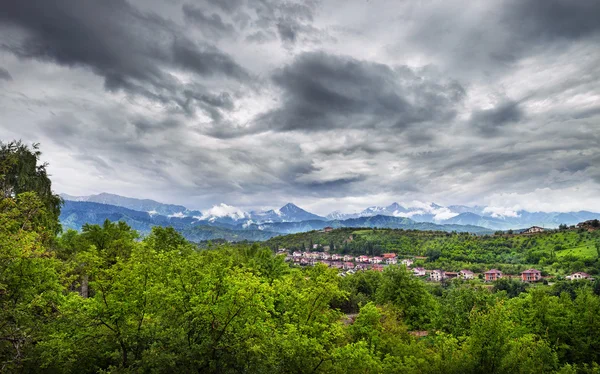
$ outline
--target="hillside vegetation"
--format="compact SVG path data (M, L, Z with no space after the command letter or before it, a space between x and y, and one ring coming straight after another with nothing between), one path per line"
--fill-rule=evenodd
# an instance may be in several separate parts
M388 252L394 252L401 256L426 256L428 260L419 262L429 268L442 268L455 271L466 268L478 271L491 267L499 267L506 272L515 274L534 264L550 273L564 274L576 271L587 271L595 275L600 254L600 230L590 231L582 229L551 230L536 234L517 234L487 235L479 236L466 233L450 233L434 231L346 228L329 232L317 231L275 237L264 243L275 250L281 248L304 251L316 244L321 248L327 246L330 252L358 255L362 254L377 255Z

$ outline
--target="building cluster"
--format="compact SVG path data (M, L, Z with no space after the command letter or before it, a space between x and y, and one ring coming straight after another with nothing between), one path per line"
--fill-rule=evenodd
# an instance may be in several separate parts
M355 256L347 254L345 255L320 251L306 251L304 252L296 251L290 254L285 248L278 250L277 255L286 255L286 261L303 266L313 266L320 263L332 268L353 272L357 270L370 270L383 271L385 266L390 265L402 264L412 271L413 275L419 277L426 277L431 281L440 282L444 280L459 279L463 279L467 280L475 278L476 274L470 270L464 269L457 272L445 271L440 269L430 270L420 267L412 267L414 260L408 258L398 259L396 253L385 253L381 256L369 256L365 255ZM541 271L532 268L521 272L520 277L521 281L526 282L537 282L542 280ZM502 271L495 269L491 269L483 273L482 279L486 282L493 282L505 277ZM578 272L565 277L569 280L580 280L584 279L595 280L586 273L582 272ZM415 259L424 258L414 256Z
M320 263L333 268L348 270L365 270L369 269L382 271L385 265L389 265L402 264L409 267L413 264L413 259L398 259L396 253L386 253L381 256L372 256L362 255L358 256L348 255L318 251L304 252L296 251L290 254L284 249L280 249L277 254L286 255L286 261L292 262L299 265L306 266L313 266Z

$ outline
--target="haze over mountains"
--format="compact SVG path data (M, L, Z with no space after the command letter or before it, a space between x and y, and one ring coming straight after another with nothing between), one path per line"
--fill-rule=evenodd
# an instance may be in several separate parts
M387 206L373 206L356 213L333 212L324 217L309 212L291 203L285 205L278 209L248 212L232 206L221 204L203 212L189 209L180 205L165 204L147 199L137 199L104 193L96 195L86 196L61 195L66 202L60 219L66 228L80 229L84 223L101 223L106 219L114 221L123 220L142 233L146 233L155 225L175 227L191 240L204 240L220 238L234 241L241 240L264 240L277 235L322 229L327 226L338 227L381 227L426 230L463 231L478 233L486 233L496 230L521 229L535 225L550 228L556 227L560 224L572 225L585 220L600 218L600 214L586 211L562 213L558 212L530 212L523 210L504 216L482 206L473 206L453 205L445 207L434 203L413 202L405 205L397 203L393 203Z

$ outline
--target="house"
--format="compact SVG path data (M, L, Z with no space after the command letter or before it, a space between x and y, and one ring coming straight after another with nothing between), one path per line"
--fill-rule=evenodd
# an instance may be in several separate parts
M418 267L412 269L413 273L413 275L418 276L425 276L426 274L426 270L424 268Z
M442 281L445 277L445 273L443 270L437 269L435 270L433 270L430 275L430 279L433 281Z
M492 269L490 270L485 272L484 275L484 280L487 282L491 281L495 281L499 279L503 276L502 272L496 269Z
M358 257L358 261L361 262L365 263L369 262L370 258L369 257L365 255L362 255Z
M566 276L566 279L569 280L574 280L589 279L589 274L582 272L577 272L570 275Z
M544 232L544 228L537 226L533 226L529 228L522 232L522 234L528 234L539 233Z
M458 273L456 272L445 272L444 274L444 278L447 279L454 279L458 277Z
M309 263L310 259L304 258L303 257L300 261L300 264L303 265L309 265Z
M334 261L338 260L342 258L342 256L338 254L332 254L331 257L332 260Z
M540 280L541 278L541 272L535 269L530 269L523 271L521 274L521 280L525 282L535 282Z
M340 261L332 261L331 266L334 268L338 269L342 269L344 266L342 262Z
M473 272L469 270L464 269L459 272L459 277L463 279L474 279L474 274Z
M600 228L600 222L597 218L593 220L588 220L577 224L577 228L583 229L587 229L588 231L592 231L596 230Z
M350 261L354 261L354 257L350 255L344 255L343 257L343 261L347 262Z
M293 257L295 258L298 257L298 258L303 256L303 253L298 251L294 251L293 253Z
M374 264L379 264L384 260L380 257L376 256L372 258L371 261Z
M383 265L377 264L376 264L372 266L372 270L382 272L384 269Z
M384 259L392 258L396 258L396 253L384 253L383 256Z
M397 264L397 259L395 258L389 258L385 259L386 264L390 265L394 264Z
M576 272L566 277L566 279L571 280L577 280L588 279L590 278L589 274L588 274L584 272Z
M366 265L358 264L357 264L354 269L355 270L364 270L366 269Z
M318 244L313 244L312 249L317 249L318 248Z
M346 270L353 269L354 267L354 263L352 262L344 262L344 269L348 269Z
M407 268L411 266L414 262L413 260L409 259L404 259L400 261L402 262L401 263L407 267Z
M326 227L322 230L327 233L333 231L333 228L329 226Z
M328 253L325 252L321 253L321 258L324 260L329 260L331 257L332 256Z

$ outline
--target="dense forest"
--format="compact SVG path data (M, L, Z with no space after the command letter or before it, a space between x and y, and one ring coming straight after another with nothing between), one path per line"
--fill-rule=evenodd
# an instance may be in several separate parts
M519 282L504 279L490 286L459 280L433 285L412 276L403 266L388 266L384 272L367 271L344 277L324 266L298 268L290 266L271 249L302 242L333 246L332 251L393 251L403 254L427 254L429 261L452 261L477 264L501 263L560 263L561 259L571 256L597 274L597 253L560 253L573 244L594 248L599 239L595 232L562 231L533 237L503 236L476 237L464 234L368 230L357 232L344 229L329 233L282 237L264 245L215 243L201 247L186 240L173 228L156 227L144 238L123 222L106 222L102 225L85 225L81 231L62 231L58 222L61 200L51 191L51 184L37 148L14 142L0 145L0 372L97 373L157 373L168 372L264 373L600 373L600 301L598 284L589 281L569 282L558 279L550 285L538 284L526 287Z

